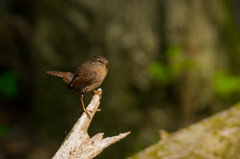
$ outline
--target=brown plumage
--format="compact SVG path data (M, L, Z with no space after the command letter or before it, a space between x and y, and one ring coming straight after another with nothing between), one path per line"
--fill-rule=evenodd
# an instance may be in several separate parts
M57 76L62 78L64 82L68 84L67 88L70 89L77 91L80 95L81 100L83 108L83 110L87 115L89 118L90 116L84 106L83 98L84 94L88 92L93 90L94 94L95 93L99 93L100 92L94 90L96 88L102 83L108 71L108 66L112 66L107 62L109 61L105 58L101 56L94 56L91 58L79 67L73 75L71 72L65 72L49 71L45 72L49 75Z
M65 72L51 71L47 71L46 74L49 75L60 77L62 78L64 82L68 84L72 81L73 75L71 72Z

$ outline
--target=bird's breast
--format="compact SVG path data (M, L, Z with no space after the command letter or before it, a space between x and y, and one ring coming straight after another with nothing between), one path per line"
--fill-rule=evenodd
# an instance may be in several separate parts
M107 74L108 70L108 68L102 68L98 70L97 73L97 78L96 76L97 81L102 82Z

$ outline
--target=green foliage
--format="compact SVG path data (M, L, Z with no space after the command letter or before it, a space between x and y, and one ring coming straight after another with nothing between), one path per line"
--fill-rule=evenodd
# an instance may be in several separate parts
M169 84L170 80L170 68L162 63L158 62L153 63L150 67L150 72L156 80L156 81L160 82L164 85L165 85Z
M240 77L238 76L228 75L224 72L222 71L218 71L220 72L216 72L214 79L214 86L215 92L219 95L223 97L229 97L232 93L240 91Z
M187 56L184 53L183 49L179 46L172 46L167 50L166 55L168 63L166 64L165 64L161 62L156 62L150 65L150 72L154 79L162 85L167 85L171 84L172 81L178 77L185 71L193 69L197 70L197 67L195 63ZM213 80L215 93L224 98L230 97L231 94L235 92L240 92L240 78L239 76L229 75L225 72L223 71L220 71L216 72Z
M8 97L10 98L16 96L18 89L17 82L17 78L16 74L12 71L7 71L0 75L0 93L2 93Z
M184 71L194 69L196 68L196 64L188 57L185 55L183 49L179 46L172 46L166 51L167 61L168 59L168 64L165 64L161 62L156 62L150 65L150 72L151 74L154 78L155 79L163 85L167 85L171 83L174 79L180 76Z
M166 53L169 62L169 66L171 71L171 74L173 78L177 77L185 71L188 70L194 69L196 68L196 64L184 53L184 51L181 46L170 46Z
M0 137L5 137L8 133L9 130L7 126L3 124L0 123Z

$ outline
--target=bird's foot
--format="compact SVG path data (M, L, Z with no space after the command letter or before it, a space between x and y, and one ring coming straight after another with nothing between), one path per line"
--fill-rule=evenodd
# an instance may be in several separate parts
M91 113L93 111L89 110L86 110L86 109L82 111L82 113L86 112L85 113L90 120L91 118L89 114L89 111Z
M104 92L100 91L93 90L94 94L98 94L101 99L102 96L100 95Z

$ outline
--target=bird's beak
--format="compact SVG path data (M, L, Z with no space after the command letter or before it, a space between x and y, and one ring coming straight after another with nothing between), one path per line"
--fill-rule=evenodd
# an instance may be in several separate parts
M105 65L110 66L112 67L112 65L108 63Z

